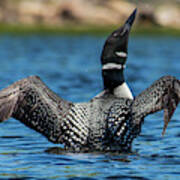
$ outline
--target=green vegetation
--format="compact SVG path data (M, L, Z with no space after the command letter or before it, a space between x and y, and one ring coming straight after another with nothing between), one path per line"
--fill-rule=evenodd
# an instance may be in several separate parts
M139 28L136 27L133 32L134 35L145 35L160 36L175 36L180 37L180 29L171 28L158 26L143 26L145 27L141 26L143 27Z
M74 24L63 26L54 26L34 25L14 25L0 24L0 34L8 34L19 35L34 34L45 35L49 34L54 35L103 35L111 33L111 32L117 28L119 27L115 26L105 26L77 25L72 25ZM133 28L132 33L134 35L152 35L163 36L161 35L168 36L166 35L175 36L180 36L180 30L177 29L167 28L157 26L153 26L149 25L150 26L141 26L141 28L140 28L136 26Z

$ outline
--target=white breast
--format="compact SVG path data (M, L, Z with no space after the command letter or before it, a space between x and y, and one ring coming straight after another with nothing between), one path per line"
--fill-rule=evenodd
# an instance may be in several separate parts
M114 95L118 97L122 97L131 99L135 99L134 98L131 91L126 83L125 82L121 85L120 85L114 89Z

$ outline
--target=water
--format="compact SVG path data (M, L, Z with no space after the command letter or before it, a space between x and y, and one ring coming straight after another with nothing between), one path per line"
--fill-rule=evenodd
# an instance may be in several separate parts
M60 149L61 145L55 145L47 141L44 137L15 120L11 119L0 124L0 179L100 179L126 179L145 180L150 179L167 180L178 179L180 176L180 110L180 106L176 111L170 123L165 136L161 136L163 124L163 112L157 113L147 117L143 126L141 135L133 142L133 152L130 154L114 154L96 153L76 154L62 153ZM17 80L34 74L40 76L49 87L64 98L75 102L86 101L102 90L101 68L99 59L104 41L106 37L82 36L78 37L50 36L34 36L0 36L0 89ZM180 38L164 37L131 37L129 45L129 57L127 62L126 77L135 95L139 93L157 79L164 75L170 74L180 78L180 55L179 51L180 43Z

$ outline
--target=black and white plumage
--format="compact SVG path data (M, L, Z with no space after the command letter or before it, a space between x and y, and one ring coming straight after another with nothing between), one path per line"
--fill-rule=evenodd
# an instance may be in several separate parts
M145 117L150 114L160 110L164 110L164 132L180 100L180 81L174 77L170 76L165 76L153 83L150 87L145 90L134 99L117 96L107 91L85 103L75 103L69 102L63 99L50 90L37 76L32 76L19 81L0 91L0 123L12 117L20 121L29 127L44 135L50 141L54 143L59 143L63 144L65 149L72 152L101 151L126 151L130 150L133 139L140 133L142 123Z
M118 97L124 97L128 98L133 99L133 96L131 91L125 81L124 74L124 70L126 66L126 62L128 54L128 44L129 34L132 26L135 19L136 13L136 8L126 21L124 25L113 32L107 39L104 45L103 50L101 56L102 70L102 74L104 85L104 91L108 91Z
M49 89L37 76L31 76L31 77L18 81L0 92L0 120L3 121L11 117L17 119L29 127L39 132L48 138L50 142L64 144L66 150L75 152L84 151L125 151L130 150L132 141L140 132L142 122L147 115L155 112L164 109L164 118L165 122L164 131L180 99L180 81L173 77L169 76L163 77L155 82L154 84L144 91L133 100L126 98L118 98L108 93L100 97L96 97L86 103L74 103L63 100Z

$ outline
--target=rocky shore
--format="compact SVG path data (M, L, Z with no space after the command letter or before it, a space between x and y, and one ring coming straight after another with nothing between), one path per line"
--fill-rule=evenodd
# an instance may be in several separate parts
M135 7L138 7L138 19L136 23L146 25L150 24L157 25L165 27L170 27L180 29L180 1L173 1L173 3L169 1L165 3L153 3L154 1L150 3L134 3L137 1L113 0L2 0L0 3L0 23L13 24L35 25L37 24L62 26L66 24L93 25L99 26L104 25L114 25L122 23L126 17L130 14Z

